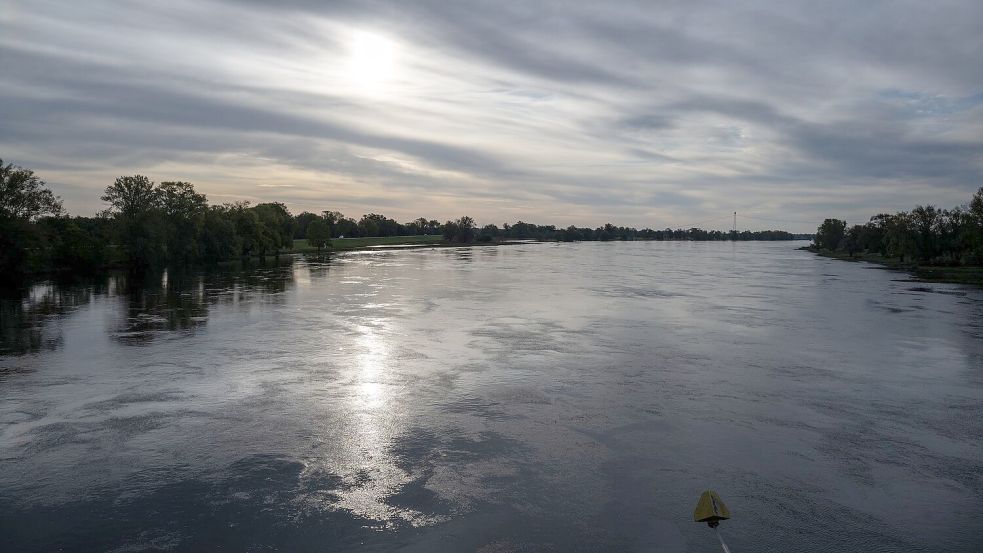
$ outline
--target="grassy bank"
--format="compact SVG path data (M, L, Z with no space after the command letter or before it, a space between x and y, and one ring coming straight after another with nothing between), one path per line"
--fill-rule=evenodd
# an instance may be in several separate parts
M442 244L444 241L442 235L414 235L410 236L369 237L359 238L336 238L331 240L331 247L328 251L347 251L377 246L417 245L421 246ZM309 245L306 239L294 239L293 253L316 253L316 248Z
M844 252L820 251L812 247L804 248L822 256L840 260L857 262L863 261L877 264L889 269L908 272L914 275L917 279L926 281L983 286L983 267L945 266L921 266L910 263L903 263L897 258L888 258L876 253L870 254L855 254L851 256Z

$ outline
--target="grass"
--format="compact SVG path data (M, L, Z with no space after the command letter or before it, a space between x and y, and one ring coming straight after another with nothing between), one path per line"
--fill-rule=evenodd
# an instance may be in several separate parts
M347 251L377 246L390 246L410 244L423 246L428 245L441 245L444 241L442 235L414 235L410 236L371 237L357 238L336 238L331 240L331 246L325 251ZM293 247L293 253L314 253L318 250L314 247L309 245L306 239L295 239Z
M902 263L896 258L889 258L876 254L856 254L852 257L842 252L816 251L820 255L836 259L851 261L865 261L881 265L889 269L906 271L911 273L918 279L926 281L983 286L983 267L951 266L921 266L909 263Z

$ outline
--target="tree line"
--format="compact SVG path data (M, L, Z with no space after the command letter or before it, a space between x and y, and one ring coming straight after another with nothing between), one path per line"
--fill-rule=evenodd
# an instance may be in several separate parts
M846 221L838 219L827 219L818 227L813 246L820 250L845 253L852 257L859 254L876 254L886 258L898 259L902 263L932 266L983 266L983 188L979 188L968 204L949 209L940 209L932 205L918 206L910 211L904 211L893 214L879 214L871 217L867 224L848 226Z
M653 230L611 225L594 228L570 226L566 228L522 222L478 226L470 216L442 223L423 217L404 223L374 212L355 219L336 211L291 213L282 202L252 204L243 201L213 205L187 181L168 181L157 183L142 175L121 176L108 186L101 197L107 208L94 217L72 216L63 211L62 202L32 170L0 161L0 274L8 277L61 270L91 271L114 266L139 271L166 266L221 262L246 257L275 256L292 249L295 239L302 239L318 249L330 248L331 240L346 237L372 237L442 235L447 242L459 244L513 240L582 241L635 240L790 240L802 237L782 231L734 232L709 231L697 228Z

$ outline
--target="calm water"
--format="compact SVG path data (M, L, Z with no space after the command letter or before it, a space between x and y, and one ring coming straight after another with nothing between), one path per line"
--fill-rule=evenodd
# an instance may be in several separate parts
M0 369L0 551L477 551L489 553L540 551L720 551L712 532L689 518L701 490L711 486L726 500L735 518L720 526L733 551L983 551L983 290L912 282L902 274L814 257L790 243L671 243L637 242L367 252L340 255L323 264L294 259L265 267L179 277L140 286L117 277L88 286L37 286L27 298L3 304Z

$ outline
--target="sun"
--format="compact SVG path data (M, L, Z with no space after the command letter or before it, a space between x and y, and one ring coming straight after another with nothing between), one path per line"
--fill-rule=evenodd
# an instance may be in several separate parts
M394 78L396 66L396 47L393 41L383 36L368 32L360 31L353 34L349 48L349 55L347 72L352 84L367 92L379 92Z

